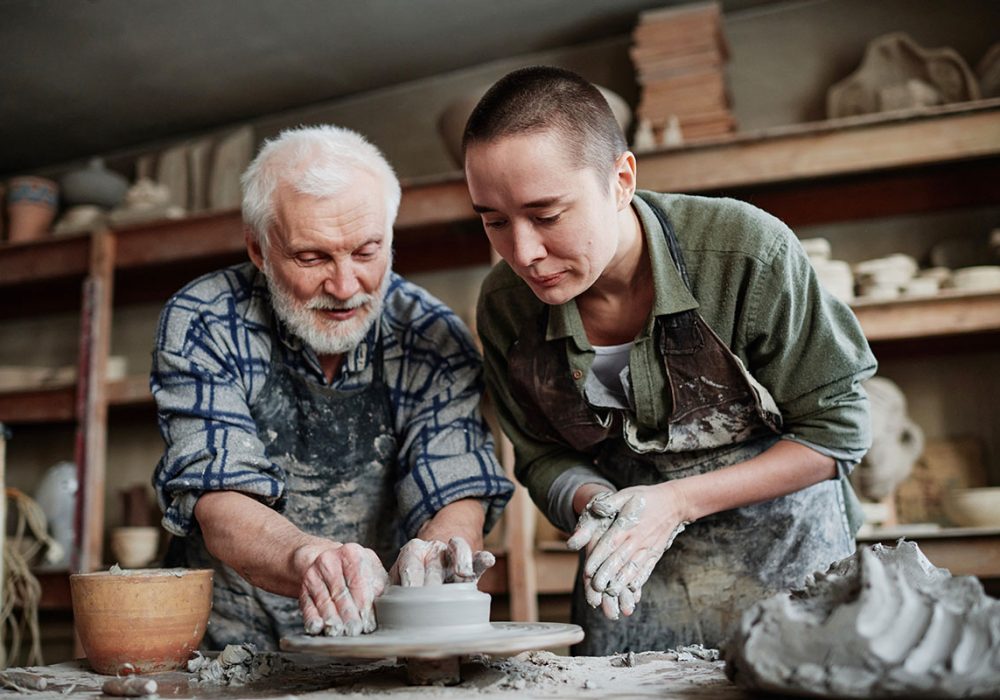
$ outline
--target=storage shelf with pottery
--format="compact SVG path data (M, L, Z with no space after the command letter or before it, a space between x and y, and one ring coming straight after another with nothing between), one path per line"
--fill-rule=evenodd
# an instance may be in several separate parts
M858 117L738 134L708 142L640 154L639 187L658 190L733 196L755 203L795 226L1000 204L1000 98L914 111ZM199 273L245 258L240 212L234 210L75 235L0 246L0 318L77 309L82 316L80 350L86 360L83 381L73 386L0 394L0 421L9 422L78 421L82 431L87 479L83 492L102 495L100 499L85 499L82 562L87 570L102 564L104 463L109 407L150 402L145 376L106 382L105 369L115 305L140 301L161 301ZM490 249L474 215L460 171L405 182L395 241L397 269L404 273L489 263ZM1000 294L972 294L855 305L856 314L873 342L1000 330ZM507 512L507 553L483 583L492 591L509 590L515 619L531 619L535 593L569 591L575 554L534 551L531 502L521 493Z

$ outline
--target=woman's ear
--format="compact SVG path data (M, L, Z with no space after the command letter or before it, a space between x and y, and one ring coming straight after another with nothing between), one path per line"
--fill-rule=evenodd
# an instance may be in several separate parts
M630 151L625 151L615 160L614 180L613 184L617 207L620 212L630 205L636 189L637 175L637 163L634 154Z

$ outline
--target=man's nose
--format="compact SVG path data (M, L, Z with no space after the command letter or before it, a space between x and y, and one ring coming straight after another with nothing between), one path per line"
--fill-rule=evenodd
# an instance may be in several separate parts
M515 223L512 227L512 235L513 241L512 252L513 262L520 267L529 267L545 257L546 251L542 238L530 222Z
M323 284L323 292L341 301L346 301L359 292L361 287L357 274L348 266L335 264L330 266Z

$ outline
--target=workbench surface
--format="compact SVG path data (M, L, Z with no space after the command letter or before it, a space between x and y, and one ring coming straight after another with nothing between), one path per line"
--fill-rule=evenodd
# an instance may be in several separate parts
M600 657L565 657L546 652L528 652L509 658L471 657L462 664L462 684L449 687L421 687L407 685L404 666L393 659L348 663L327 658L283 653L278 655L286 666L281 672L238 687L196 681L196 675L182 671L149 675L158 682L159 698L223 699L234 698L368 698L384 695L393 698L465 698L481 696L503 696L521 698L619 698L624 697L725 699L750 698L725 678L722 661L709 661L667 651ZM12 696L44 700L72 697L102 697L101 686L108 677L92 673L84 660L23 669L45 677L47 689L19 694L8 691Z

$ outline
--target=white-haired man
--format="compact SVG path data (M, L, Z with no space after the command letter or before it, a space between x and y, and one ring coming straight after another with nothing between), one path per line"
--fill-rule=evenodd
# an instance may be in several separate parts
M168 302L159 321L151 380L166 448L153 479L168 530L176 536L187 565L215 568L214 603L207 641L214 647L249 641L269 650L287 633L358 634L374 630L373 602L390 580L405 585L476 579L493 560L482 548L482 535L495 523L512 490L495 459L491 440L478 410L481 388L481 361L468 332L455 314L428 293L391 272L392 231L401 191L393 170L375 147L351 130L327 126L291 130L266 143L243 177L247 250L252 261L206 275L185 287Z

